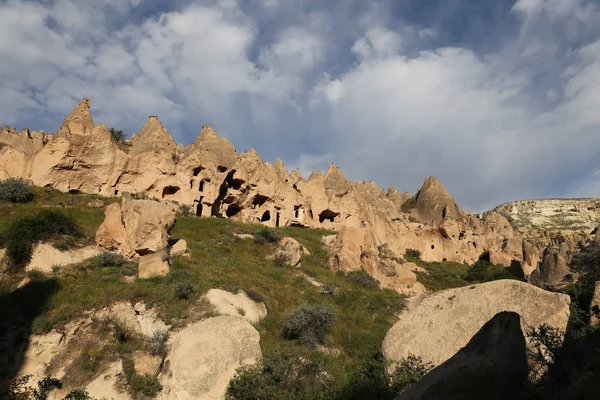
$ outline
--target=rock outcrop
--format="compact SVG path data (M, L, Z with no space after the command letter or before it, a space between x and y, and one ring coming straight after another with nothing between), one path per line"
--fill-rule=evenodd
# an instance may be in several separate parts
M31 180L35 185L53 187L60 190L114 196L132 193L162 201L171 201L186 205L198 216L227 218L274 227L299 226L340 231L345 228L365 229L374 249L385 244L397 254L402 254L409 248L419 250L425 261L450 261L473 263L483 256L507 267L520 268L526 278L540 266L546 247L555 245L554 238L535 227L540 225L571 229L565 237L571 242L586 238L590 230L576 238L575 227L588 228L600 224L599 200L579 200L555 205L556 201L504 205L494 211L475 216L461 209L436 177L428 177L415 197L398 191L392 185L386 193L373 182L350 182L338 167L331 165L325 173L317 171L306 180L297 170L289 173L280 159L271 164L265 161L252 149L240 155L227 139L218 136L212 127L204 125L196 140L188 146L177 145L156 116L150 116L145 125L127 142L114 141L105 125L94 123L90 110L90 102L85 98L67 117L55 135L6 127L0 131L0 179L19 176ZM108 223L103 246L133 257L146 251L141 242L134 240L120 228L117 206L111 206L107 212ZM388 264L378 279L387 280L393 269ZM568 215L567 223L549 223L563 214ZM375 265L369 273L378 274L382 263L370 262ZM401 286L393 276L387 287ZM361 263L360 254L354 252L353 264ZM519 229L515 231L505 216L509 216ZM515 215L525 214L521 220ZM122 211L121 219L128 218Z
M596 326L600 324L600 281L595 283L595 288L594 292L593 297L590 304L590 316L591 314L590 322L591 326Z
M25 268L26 271L37 270L46 273L51 273L54 267L76 264L98 255L103 251L98 246L88 246L83 248L64 251L60 250L49 244L45 243L37 243L33 249L31 259Z
M201 321L185 328L174 336L171 345L171 351L164 363L163 369L159 377L164 388L157 398L166 400L177 399L195 400L206 399L220 399L224 398L228 383L235 374L237 368L243 365L256 364L262 357L259 341L259 334L248 321L240 317L220 316Z
M519 398L528 374L528 367L526 355L525 339L520 324L520 316L513 312L500 312L489 321L471 338L467 344L448 360L431 371L424 377L401 394L396 400L426 400L449 399L474 400L499 400Z
M206 293L204 297L214 308L216 313L221 315L240 316L254 324L258 323L267 316L267 309L264 303L260 302L256 302L249 298L245 292L241 291L236 294L220 289L211 289Z
M438 365L447 360L461 348L465 346L472 336L489 320L498 313L505 311L516 312L521 316L521 324L524 331L545 323L565 331L570 312L570 299L567 295L549 292L528 284L514 280L501 280L428 294L415 298L401 315L398 322L388 331L382 346L383 355L390 360L399 360L406 357L411 353L422 357L426 361Z

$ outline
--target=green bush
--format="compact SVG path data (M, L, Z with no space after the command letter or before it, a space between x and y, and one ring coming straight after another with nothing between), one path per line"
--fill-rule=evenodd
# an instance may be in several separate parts
M273 261L276 265L280 267L284 267L288 265L290 262L292 258L291 254L289 252L281 250L277 250L279 251L276 251L273 257Z
M30 260L31 254L34 244L40 241L48 240L54 237L62 235L70 235L77 236L81 235L80 229L72 216L58 211L50 210L43 210L34 216L27 216L16 219L11 223L3 238L7 250L6 254L11 263L11 267L22 267Z
M152 398L156 397L158 393L162 390L162 386L156 377L148 374L142 375L134 374L131 375L129 382L130 389L134 392L138 392L148 397Z
M226 393L226 400L257 400L284 399L307 400L326 398L322 396L333 383L324 372L323 357L314 353L307 353L294 347L265 351L262 362L255 365L243 366L237 370L236 374L229 384Z
M180 204L179 211L179 213L183 215L184 216L188 217L193 215L192 209L189 205L185 204Z
M421 253L419 250L413 249L406 249L405 252L405 256L412 258L419 259L420 259L421 255Z
M480 283L503 279L520 279L515 275L506 267L499 265L494 265L487 261L483 260L476 261L476 263L469 267L464 278L469 282L476 282Z
M126 261L124 257L117 253L111 252L103 252L97 256L92 260L90 262L93 266L98 268L115 267L120 267L125 264Z
M9 178L0 182L0 200L10 201L14 203L25 203L31 201L33 198L33 193L31 189L26 180L19 178Z
M272 229L265 227L263 227L254 234L255 241L260 244L269 243L275 243L280 242L281 238L280 234Z
M168 330L158 330L153 332L153 333L148 339L148 346L150 350L153 355L162 357L166 356L167 350L167 342L169 338L169 334Z
M409 213L411 210L415 208L416 204L416 198L414 197L412 197L407 200L401 205L401 211L405 213Z
M75 389L68 393L64 399L65 400L92 400L92 399L87 391L83 389Z
M250 289L246 289L248 290L244 290L244 291L249 298L254 301L258 303L264 302L264 296L258 292L254 290Z
M114 128L110 128L110 130L111 140L115 143L119 144L124 142L125 140L125 135L122 130L117 130L113 127Z
M174 292L174 297L181 300L187 300L193 291L194 287L193 286L190 282L179 282L175 285Z
M289 340L297 340L310 346L315 346L319 344L324 344L327 336L336 318L336 313L329 305L309 304L303 304L285 316L283 323L283 338Z
M433 367L433 363L425 363L421 357L410 354L407 357L399 361L390 377L392 392L398 394L404 391L411 385L417 382L425 376Z
M347 280L352 283L363 287L375 290L379 289L379 285L377 281L363 269L359 271L352 271L347 274L346 277Z
M8 388L8 395L7 400L46 400L51 391L62 388L62 384L60 380L48 376L37 382L37 388L33 388L27 385L32 376L33 375L26 375L13 381Z

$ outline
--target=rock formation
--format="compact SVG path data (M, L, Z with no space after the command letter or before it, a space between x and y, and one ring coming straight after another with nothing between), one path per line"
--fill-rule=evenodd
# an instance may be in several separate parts
M595 288L593 297L590 304L590 317L591 315L590 322L591 326L597 326L600 322L600 281L595 283Z
M242 317L222 316L207 319L197 323L190 325L182 330L173 337L170 353L165 361L163 369L159 377L164 388L157 399L224 399L228 383L234 375L238 367L255 363L261 360L262 356L259 341L259 334L251 324Z
M428 373L426 376L403 392L396 400L429 400L446 399L477 400L483 399L490 400L499 400L519 398L528 373L526 354L525 340L521 329L519 314L512 312L500 312L489 321L471 338L467 344L448 360Z
M415 299L399 317L399 321L388 331L382 346L383 355L390 360L399 360L406 357L411 353L421 357L427 362L431 362L435 365L441 364L462 348L481 327L497 313L505 311L517 312L521 317L522 330L526 331L530 328L537 327L543 323L565 331L570 312L570 299L568 295L548 292L531 285L514 280L501 280L423 295Z
M373 259L374 249L386 244L395 254L403 254L408 247L419 250L426 261L451 261L473 263L483 256L492 262L521 269L526 278L541 265L545 249L553 244L555 235L562 235L572 243L585 239L591 229L600 223L600 201L587 200L559 201L550 200L508 204L481 215L473 215L459 207L436 177L428 177L414 198L406 192L400 193L391 185L386 193L373 182L350 182L338 167L331 165L325 173L317 171L306 180L297 170L289 173L281 161L267 163L252 149L239 155L227 139L219 137L212 127L204 125L196 140L186 147L177 145L156 116L150 116L145 125L126 142L115 142L106 126L94 122L90 110L90 100L84 99L67 117L55 135L6 127L0 131L0 178L23 176L39 186L49 186L60 190L114 196L132 193L162 201L172 201L189 206L197 216L209 217L213 216L263 224L270 227L297 226L328 229L338 231L346 228L363 229L367 253L353 251L353 266L368 261L364 267L385 281L392 281L385 287L404 287L393 272L396 267ZM107 214L115 231L105 248L123 247L120 252L129 256L144 252L139 243L128 243L119 227L117 206L112 206ZM545 225L562 229L552 234L544 232ZM340 259L348 259L350 253L343 249ZM583 234L574 231L576 225L587 230ZM519 229L515 231L506 216L511 218ZM413 279L406 273L403 281ZM561 213L569 216L559 221ZM539 274L543 282L546 275Z
M265 304L261 302L256 302L249 298L245 292L241 291L236 294L231 293L227 291L219 289L211 289L206 293L204 297L214 308L216 313L221 315L240 316L244 318L253 324L257 324L267 316L267 310Z

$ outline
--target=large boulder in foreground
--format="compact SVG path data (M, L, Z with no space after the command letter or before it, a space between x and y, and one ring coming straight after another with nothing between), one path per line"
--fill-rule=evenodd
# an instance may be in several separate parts
M545 323L565 331L570 313L570 299L567 295L549 292L528 284L514 280L501 280L481 284L446 290L430 294L425 294L413 300L408 307L400 316L399 321L388 331L381 348L387 360L399 360L406 357L411 353L422 357L424 361L439 365L448 359L468 343L481 327L495 315L504 311L517 312L521 317L521 325L524 332Z
M459 352L442 364L428 373L424 378L407 389L395 400L432 400L443 399L478 400L482 399L493 400L513 399L518 397L528 374L525 340L520 324L520 316L513 312L501 312L495 316L482 327Z
M261 360L262 355L259 343L260 336L257 330L244 318L229 316L222 316L212 318L190 325L175 335L172 341L171 351L165 362L160 377L163 389L158 399L184 399L189 400L212 399L223 399L228 385L238 368L243 365L251 365Z
M96 233L96 243L107 250L116 251L129 258L134 258L138 256L156 252L168 246L169 233L176 221L176 209L174 205L150 200L136 200L126 193L123 197L121 205L113 204L108 207L105 212L105 220Z

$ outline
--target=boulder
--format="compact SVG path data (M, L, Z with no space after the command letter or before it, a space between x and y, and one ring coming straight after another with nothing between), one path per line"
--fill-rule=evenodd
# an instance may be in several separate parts
M254 239L254 235L250 234L234 234L234 236L235 238L243 240L250 239L250 240Z
M175 335L172 340L170 353L165 360L163 369L159 377L163 386L163 390L159 395L158 399L185 399L189 400L212 399L223 399L229 382L239 367L243 365L251 365L261 360L262 356L259 342L260 336L257 330L246 320L240 317L221 316L204 320L188 326Z
M131 258L155 252L167 248L170 229L174 226L176 218L176 209L173 204L167 204L149 200L136 200L124 194L121 205L113 204L108 207L105 212L105 220L96 233L96 244L110 251L117 251L124 256Z
M146 375L157 376L160 371L160 369L162 362L162 357L156 356L140 350L136 350L133 354L134 369L136 374L141 375Z
M254 324L258 323L267 316L267 310L265 304L261 302L255 302L247 296L245 292L241 291L236 294L220 289L210 289L204 297L212 304L215 309L215 312L221 315L240 316Z
M170 268L168 260L168 256L167 251L164 250L149 254L139 257L138 278L145 279L157 276L164 276L168 275Z
M431 293L415 298L401 314L398 321L388 332L383 342L382 351L387 360L399 360L406 357L411 353L423 357L424 361L439 365L448 359L467 343L474 334L490 319L499 312L506 311L517 312L521 317L523 331L546 323L565 332L570 312L570 299L567 295L549 292L528 284L514 280L501 280Z
M545 249L542 262L539 268L532 272L530 279L531 283L539 287L554 287L559 286L566 282L564 281L572 272L568 266L571 257L569 250L566 244L563 243L558 246L551 246Z
M593 297L590 304L590 322L591 326L596 326L600 324L600 281L595 282L595 288L594 292Z
M443 399L478 400L482 399L491 400L499 400L519 398L528 373L525 340L520 324L520 316L513 312L502 312L497 314L480 329L469 341L465 346L449 359L431 371L418 382L411 386L395 400L432 400Z
M128 302L117 302L95 313L95 318L117 321L125 325L131 331L135 333L146 337L150 337L156 332L168 331L169 327L160 319L154 309L146 310L144 303L136 303L135 307Z
M280 240L279 243L280 248L276 250L273 256L275 258L281 257L286 261L286 265L293 267L300 265L302 255L301 246L299 242L294 239L290 237L285 237Z
M171 255L176 255L183 254L187 252L187 243L184 239L180 239L171 247L170 252Z

